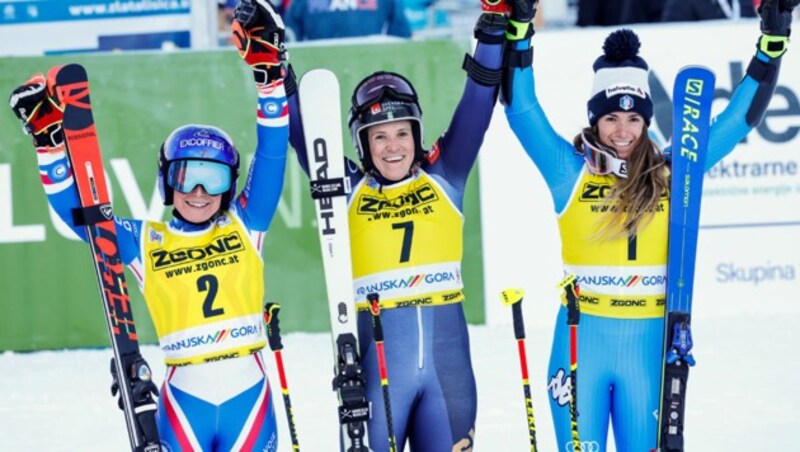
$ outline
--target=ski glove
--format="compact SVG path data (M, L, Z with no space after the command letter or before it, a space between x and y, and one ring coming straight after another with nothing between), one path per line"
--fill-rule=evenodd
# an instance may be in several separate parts
M481 0L481 9L483 13L496 14L506 15L509 11L508 5L506 0Z
M253 68L256 85L264 85L283 77L281 64L286 58L284 41L285 27L282 19L268 0L241 0L234 10L234 16L231 28L234 42L243 60Z
M535 16L538 5L538 0L507 0L510 6L510 18L515 21L520 22L531 22Z
M9 103L16 116L23 122L23 129L25 133L32 136L36 148L44 148L52 152L64 150L64 138L62 126L63 118L63 112L48 93L47 80L43 74L37 73L13 91L9 99Z
M509 25L506 34L507 39L514 41L530 38L534 33L534 28L532 22L537 10L538 0L507 0L510 6L510 16Z
M758 48L764 53L771 58L777 58L781 56L786 52L788 40L791 32L792 12L795 7L800 4L800 0L764 0L759 5L758 12L761 17L760 27L762 32L762 36L759 40Z
M153 398L158 397L159 393L158 388L152 380L152 373L148 364L138 353L127 358L123 357L123 368L128 369L128 378L130 379L131 391L131 398L134 406L139 406L153 403ZM110 366L112 378L111 393L115 397L119 391L118 404L120 409L124 409L120 384L117 373L115 359L112 357ZM131 363L126 366L125 363Z

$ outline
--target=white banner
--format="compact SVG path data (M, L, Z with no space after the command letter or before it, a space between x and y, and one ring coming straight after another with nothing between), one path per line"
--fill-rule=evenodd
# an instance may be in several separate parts
M800 83L800 49L790 48L783 61L778 85L764 120L731 154L707 173L704 188L696 277L694 314L709 316L755 312L800 312L798 270L800 266ZM527 321L552 325L558 303L556 284L562 276L560 241L552 200L544 181L508 127L502 106L498 106L480 156L480 174L487 323L507 322L510 317L497 297L501 289L512 286L526 288ZM714 113L718 114L727 104L733 89L741 80L755 50L760 27L755 19L732 24L715 22L641 26L633 27L642 40L640 54L652 68L651 87L655 101L671 102L672 83L679 69L687 65L705 65L717 74ZM586 30L538 31L533 40L537 95L555 130L569 140L587 124L586 103L590 94L593 61L602 53L602 43L611 29L596 28ZM660 129L657 117L650 129L668 140L671 131Z
M140 49L163 49L196 47L192 41L200 39L207 42L208 26L200 27L201 37L192 22L198 20L191 15L192 0L0 0L0 56L38 55L83 52ZM204 0L205 4L214 5L208 0Z

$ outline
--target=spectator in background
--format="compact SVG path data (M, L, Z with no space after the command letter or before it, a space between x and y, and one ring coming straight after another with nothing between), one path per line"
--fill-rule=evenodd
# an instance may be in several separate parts
M660 22L665 4L665 0L578 0L578 16L576 25L581 27L592 26L608 26L637 23ZM677 0L680 2L709 1L715 0Z
M649 0L645 1L639 0L624 0L621 13L621 24L645 23L660 22L662 17L665 4L671 0ZM678 3L712 3L716 0L678 0Z
M755 17L756 13L753 0L667 0L664 9L662 17L662 22L691 21L731 19L738 19L744 17Z
M284 18L286 23L288 38L296 41L317 39L338 38L382 34L407 38L411 37L411 30L405 14L402 0L362 0L351 2L345 2L334 0L292 0L289 9Z
M595 26L608 26L621 24L621 11L623 4L626 0L578 0L578 13L576 25L580 27Z

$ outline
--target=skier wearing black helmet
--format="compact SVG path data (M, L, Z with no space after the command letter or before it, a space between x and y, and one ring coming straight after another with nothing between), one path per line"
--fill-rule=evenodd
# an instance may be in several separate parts
M357 307L360 352L366 379L368 400L372 401L373 416L368 425L370 447L377 452L388 449L388 432L366 293L380 293L386 360L390 377L391 417L399 451L408 443L413 451L470 450L474 441L477 395L470 355L467 326L462 305L464 298L461 268L463 241L463 196L467 180L488 127L499 90L507 19L505 2L486 3L474 31L478 41L474 55L466 58L467 84L447 131L427 150L423 144L422 107L411 82L396 72L379 71L368 76L353 90L348 125L361 164L348 160L344 168L353 188L348 199L353 278ZM290 93L290 141L303 168L309 172L298 96Z
M163 450L277 450L277 433L272 394L261 352L267 341L263 325L264 264L261 251L282 190L288 142L288 110L281 69L282 52L249 35L241 34L250 49L259 49L257 62L263 70L258 87L257 133L258 145L242 191L236 196L240 157L230 137L218 127L193 124L178 127L167 137L158 153L158 186L164 205L173 206L172 217L166 222L116 217L120 256L138 281L158 336L167 369L158 403L157 426ZM61 132L63 113L48 96L55 88L39 73L11 93L10 105L33 137L44 188L51 206L79 237L86 239L85 228L74 225L71 212L79 203ZM159 393L152 381L133 380L132 392ZM265 32L282 39L281 23L272 21Z

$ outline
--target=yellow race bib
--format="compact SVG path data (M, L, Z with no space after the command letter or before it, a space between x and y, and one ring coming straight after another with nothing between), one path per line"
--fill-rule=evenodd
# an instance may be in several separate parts
M463 216L438 183L422 170L413 177L393 185L379 187L372 178L366 176L356 188L349 205L349 219L355 294L358 308L365 308L367 294L374 292L380 295L381 304L384 308L455 303L463 300L461 272L463 233Z
M585 168L566 207L559 217L558 221L562 242L562 256L566 274L576 274L580 290L581 311L594 315L617 318L653 318L663 316L665 296L669 206L669 199L665 194L657 206L654 218L641 230L631 237L610 240L595 237L602 224L601 217L617 207L604 202L614 182L614 177L592 175Z
M162 223L148 222L143 238L144 264L144 296L168 365L193 364L245 355L263 348L265 344L262 315L262 302L264 290L263 262L241 222L232 212L221 215L214 226L208 230L195 233L174 231Z

